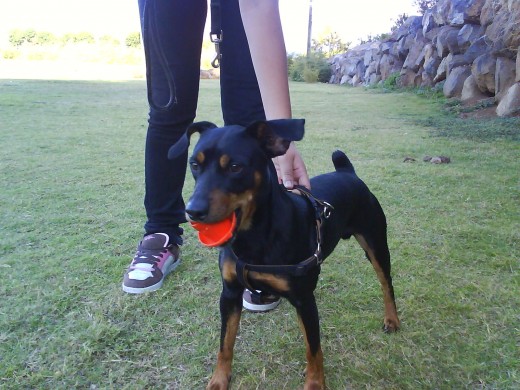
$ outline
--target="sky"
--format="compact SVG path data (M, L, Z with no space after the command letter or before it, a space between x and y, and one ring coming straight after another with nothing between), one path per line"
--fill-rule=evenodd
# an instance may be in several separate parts
M121 38L125 37L131 32L139 31L139 22L137 0L0 0L0 42L4 41L13 28L31 28L38 31L47 31L58 35L61 34L87 31L99 36L106 34ZM313 0L313 39L326 30L338 33L343 41L355 43L369 35L376 35L387 32L400 14L416 15L416 8L412 4L414 0ZM308 0L279 0L283 28L288 52L304 53L306 48L309 4Z

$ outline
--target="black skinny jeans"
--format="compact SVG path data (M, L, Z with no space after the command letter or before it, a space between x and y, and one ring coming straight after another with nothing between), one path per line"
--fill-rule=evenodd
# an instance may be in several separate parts
M182 189L185 178L187 157L173 161L167 158L168 149L181 137L188 125L192 123L196 115L199 89L201 47L207 11L207 0L138 0L147 65L148 92L150 107L145 155L145 197L144 202L148 220L144 226L146 234L161 232L169 234L171 242L182 244L182 231L179 225L185 221ZM238 0L221 0L221 23L223 34L220 82L221 86L221 101L224 123L246 125L256 120L265 119L261 98L239 10Z

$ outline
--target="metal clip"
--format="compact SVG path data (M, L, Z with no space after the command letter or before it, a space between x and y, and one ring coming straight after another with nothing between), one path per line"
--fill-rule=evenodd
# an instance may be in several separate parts
M332 210L334 210L334 207L330 204L327 202L323 201L323 203L325 206L323 209L323 217L326 219L328 219L332 213Z
M220 66L221 59L222 55L220 49L220 43L221 43L223 39L223 34L221 30L220 34L210 33L210 38L211 42L215 44L215 47L216 55L214 59L211 63L211 65L215 68L219 68Z

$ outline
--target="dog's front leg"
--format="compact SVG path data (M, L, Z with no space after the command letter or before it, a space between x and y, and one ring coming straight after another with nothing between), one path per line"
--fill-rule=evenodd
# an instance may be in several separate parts
M232 290L224 281L224 287L220 299L221 327L220 348L217 357L217 364L212 377L207 387L207 390L224 390L228 388L231 377L231 372L234 346L239 326L242 308L242 299L243 289L234 287Z
M325 389L325 382L323 362L323 354L321 349L319 317L316 303L314 295L312 293L303 299L299 299L293 303L297 310L299 324L304 336L306 347L306 353L307 365L305 370L306 374L306 378L304 390L321 390Z

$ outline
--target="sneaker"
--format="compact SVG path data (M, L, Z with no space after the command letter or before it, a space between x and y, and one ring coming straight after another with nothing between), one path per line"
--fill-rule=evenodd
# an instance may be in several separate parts
M125 274L122 285L123 291L133 294L155 291L161 287L166 276L180 264L180 251L177 245L169 243L169 236L164 233L156 233L145 236L139 244L137 251L133 260Z
M254 312L265 312L273 309L277 307L281 301L280 297L270 294L264 293L260 291L251 291L246 289L243 294L243 307L248 310Z

